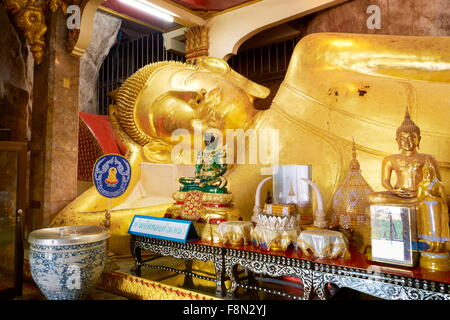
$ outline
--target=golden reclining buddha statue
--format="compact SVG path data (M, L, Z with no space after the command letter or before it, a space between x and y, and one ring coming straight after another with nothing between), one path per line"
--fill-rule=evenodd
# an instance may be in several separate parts
M174 144L170 137L174 130L183 128L192 132L196 129L194 119L203 120L203 127L212 127L223 131L227 129L276 129L279 133L279 164L312 164L312 178L321 189L328 211L337 187L344 176L351 157L352 137L358 142L357 148L363 174L374 190L383 190L380 173L383 158L396 152L397 146L394 139L397 127L403 121L406 105L412 118L421 128L421 152L434 155L438 162L443 183L450 186L450 128L448 124L450 109L448 94L450 90L450 37L417 37L324 33L305 36L295 47L285 78L268 111L258 111L253 108L254 98L266 98L269 90L232 71L224 60L213 58L200 58L196 66L172 62L161 62L148 65L131 76L116 93L116 103L110 106L110 118L122 151L131 162L133 173L129 188L125 194L112 200L112 208L122 203L139 179L141 162L169 163ZM228 189L233 193L234 204L246 220L250 220L255 190L262 178L260 169L268 164L234 164L227 172ZM108 201L91 188L74 200L53 220L52 225L99 224L104 218ZM128 227L134 214L163 215L171 203L153 206L137 209L122 208L111 212L111 227L112 235L110 247L115 253L129 254Z

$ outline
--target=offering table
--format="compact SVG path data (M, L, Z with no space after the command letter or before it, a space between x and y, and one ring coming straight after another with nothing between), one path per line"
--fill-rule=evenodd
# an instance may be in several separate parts
M229 296L233 296L234 290L239 286L250 289L248 285L241 284L234 274L235 266L239 265L252 271L270 276L288 276L300 278L303 284L303 299L305 300L317 298L323 300L330 298L327 288L328 283L340 288L346 287L376 297L389 300L450 300L450 272L434 272L419 267L411 268L398 268L370 261L362 254L358 252L353 248L350 249L351 258L346 260L342 258L332 259L321 259L303 255L291 247L285 252L265 252L252 246L225 247L225 269L232 282L232 286L228 292ZM256 287L252 289L261 289Z
M216 295L224 295L225 289L224 283L225 277L223 262L224 257L223 248L219 247L202 244L197 241L187 243L153 238L137 235L131 235L131 250L135 263L131 271L132 275L141 276L141 267L157 268L171 271L206 280L212 281L216 283ZM190 271L183 271L167 267L146 264L145 263L158 257L152 257L147 260L143 260L141 252L143 250L149 251L162 256L168 256L180 259L189 260L213 261L216 273L215 278L199 275Z
M140 250L148 250L163 255L183 259L213 261L216 268L216 278L209 278L205 280L216 281L216 294L222 294L226 293L229 298L233 298L238 287L250 290L259 290L289 298L302 300L317 299L325 300L330 298L328 289L329 284L341 288L346 287L379 298L391 300L450 300L450 272L438 271L434 272L420 267L410 268L402 268L373 262L354 249L350 248L351 258L346 260L342 258L332 259L320 259L305 255L291 246L285 252L275 251L267 251L253 245L237 246L216 244L210 245L201 241L192 241L186 244L172 241L156 239L132 235L131 247L135 261L135 266L131 272L139 277L141 267L146 266L141 257ZM287 276L301 279L302 295L295 295L261 286L253 282L251 278L246 281L239 277L237 266L244 268L247 273L255 273L267 277L278 277ZM224 284L227 277L231 280L231 286L227 291ZM194 274L192 276L203 277Z

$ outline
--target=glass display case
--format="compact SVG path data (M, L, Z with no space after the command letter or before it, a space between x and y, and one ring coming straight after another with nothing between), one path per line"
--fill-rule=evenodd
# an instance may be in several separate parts
M27 142L0 141L0 245L0 299L7 299L22 295L23 269L23 220L26 201L26 178L27 156Z

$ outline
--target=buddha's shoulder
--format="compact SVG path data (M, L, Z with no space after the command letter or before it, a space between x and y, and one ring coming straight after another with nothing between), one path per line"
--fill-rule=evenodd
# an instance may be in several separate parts
M401 158L402 155L400 154L391 154L387 156L383 159L383 162L388 162L395 161Z
M408 158L412 158L411 156L407 156L400 153L398 154L392 154L385 157L384 160L386 162L391 161L395 161L401 159ZM413 157L417 159L420 159L424 161L428 160L432 161L436 161L435 157L433 155L421 153L418 153L413 156Z
M436 159L433 155L421 153L420 153L416 155L420 156L419 157L425 161L428 160L432 162L437 160Z

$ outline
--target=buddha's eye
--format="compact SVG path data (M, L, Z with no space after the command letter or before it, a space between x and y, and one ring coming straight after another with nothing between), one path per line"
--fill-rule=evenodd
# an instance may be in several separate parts
M196 98L196 103L201 103L205 98L205 96L207 92L205 89L202 89L197 93Z

